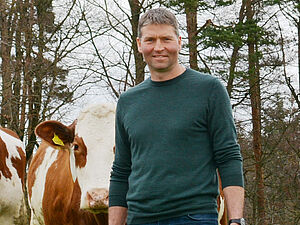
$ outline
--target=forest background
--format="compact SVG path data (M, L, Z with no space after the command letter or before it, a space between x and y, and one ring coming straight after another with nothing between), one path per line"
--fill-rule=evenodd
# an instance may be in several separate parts
M186 66L218 77L223 81L231 100L244 161L244 168L246 191L245 216L249 224L258 225L264 224L291 225L300 224L300 131L299 124L300 114L299 73L300 57L300 0L208 0L204 1L188 0L124 0L0 0L0 35L1 39L0 52L0 80L1 84L0 99L1 103L0 114L1 126L9 128L17 132L26 145L27 160L39 144L33 130L43 120L56 119L69 124L75 119L79 110L85 105L98 99L108 102L116 102L121 93L141 82L149 76L149 72L136 46L137 27L139 16L149 9L160 6L170 8L176 15L180 24L180 32L183 39L183 48L180 55L180 62Z

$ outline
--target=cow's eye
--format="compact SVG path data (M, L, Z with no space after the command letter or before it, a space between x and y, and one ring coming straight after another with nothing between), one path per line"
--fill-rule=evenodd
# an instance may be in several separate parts
M79 147L76 143L74 146L74 149L75 151L79 149Z

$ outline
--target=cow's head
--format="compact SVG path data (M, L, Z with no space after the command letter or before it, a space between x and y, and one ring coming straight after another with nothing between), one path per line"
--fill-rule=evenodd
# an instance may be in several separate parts
M38 125L36 129L36 134L44 140L57 148L68 149L70 156L70 169L74 182L77 180L81 191L80 208L89 210L95 213L106 212L108 207L108 195L109 177L113 158L114 136L114 129L115 107L112 105L102 104L100 105L93 105L83 110L75 122L69 126L66 126L56 121L47 121Z

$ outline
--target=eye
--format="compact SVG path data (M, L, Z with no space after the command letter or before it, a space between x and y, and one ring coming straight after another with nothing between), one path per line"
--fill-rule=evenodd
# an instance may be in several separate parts
M148 38L144 40L146 41L145 42L149 43L153 42L153 39L152 38Z
M170 41L172 41L172 38L168 37L165 37L163 40L167 42Z
M79 148L78 144L74 144L74 151L78 150Z

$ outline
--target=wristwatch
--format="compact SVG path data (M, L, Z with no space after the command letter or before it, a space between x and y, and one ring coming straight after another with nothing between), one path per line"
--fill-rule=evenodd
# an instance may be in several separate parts
M244 218L241 218L237 219L233 219L229 220L229 225L232 223L236 223L242 225L246 225L245 219Z

